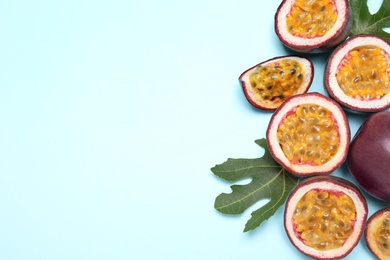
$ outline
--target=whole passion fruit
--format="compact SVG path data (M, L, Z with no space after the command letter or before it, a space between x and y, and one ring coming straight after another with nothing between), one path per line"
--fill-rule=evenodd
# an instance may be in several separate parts
M366 112L376 112L384 110L390 107L390 44L385 40L379 37L370 35L359 35L350 38L342 44L336 48L329 58L325 69L324 78L324 82L326 89L331 97L347 108L353 111Z
M313 64L309 59L296 56L283 56L281 57L276 57L260 63L250 68L242 73L239 78L244 94L250 104L257 108L264 110L275 110L287 98L294 95L307 92L312 82L314 74Z
M302 177L307 176L330 174L345 161L350 141L350 130L346 116L339 104L333 100L321 94L315 92L296 95L288 98L275 112L272 116L266 134L267 143L271 154L277 162L294 175Z
M292 243L299 251L308 256L315 259L339 259L348 255L357 244L363 233L367 217L368 210L366 201L364 197L356 186L350 182L341 178L330 176L316 176L304 180L294 189L287 200L284 215L284 224L287 235Z
M351 12L348 0L313 0L309 1L305 0L284 0L279 6L275 15L275 31L281 42L286 46L298 52L319 52L328 51L336 46L345 40L349 34L352 26Z
M378 199L385 201L390 202L390 112L380 112L371 115L361 126L355 135L350 145L347 163L349 170L356 181L367 193Z
M376 212L368 219L365 230L364 236L366 244L368 248L377 259L381 260L390 259L390 207L386 207L381 209Z

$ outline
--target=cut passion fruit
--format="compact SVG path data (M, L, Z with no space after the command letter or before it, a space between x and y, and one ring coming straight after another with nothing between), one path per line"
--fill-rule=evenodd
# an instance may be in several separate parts
M390 202L390 159L390 112L380 112L372 115L364 122L355 135L350 146L347 161L348 168L354 178L361 188L374 197L384 201Z
M327 91L335 100L347 108L353 111L364 112L376 112L384 110L390 107L390 44L380 37L368 35L358 35L351 38L336 48L329 58L325 69L324 78L324 83Z
M380 210L379 210L370 217L367 222L364 236L366 244L368 248L377 259L382 260L390 259L390 207L386 207Z
M284 0L280 5L275 15L275 30L277 35L283 44L296 51L303 52L318 52L330 50L345 40L349 34L352 25L351 12L348 0L340 0L336 1L332 0Z
M284 217L284 224L287 235L294 246L301 252L306 255L315 259L339 259L348 255L357 244L362 236L367 217L367 204L365 198L355 185L346 180L337 177L329 176L318 176L305 179L299 184L290 195L286 202Z
M239 78L245 96L251 105L262 110L275 110L287 98L294 95L307 92L312 82L314 73L313 65L311 61L305 58L296 56L284 56L282 57L278 57L265 61L254 66L242 73Z
M350 132L348 122L345 114L341 107L333 100L318 93L307 93L293 96L286 100L275 112L272 116L266 133L268 146L274 159L290 172L298 176L308 176L329 174L341 165L346 159L350 138Z

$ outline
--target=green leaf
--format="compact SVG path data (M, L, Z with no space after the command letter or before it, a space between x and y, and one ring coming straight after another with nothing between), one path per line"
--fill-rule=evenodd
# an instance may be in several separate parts
M270 201L258 209L253 212L245 227L244 232L252 230L260 226L263 222L271 217L286 200L289 193L298 184L298 178L288 172L273 159L267 147L265 138L254 141L265 150L263 157L252 159L229 159L225 162L212 168L211 171L217 176L229 182L235 182L250 178L250 183L243 185L231 185L232 193L221 193L215 200L214 208L224 214L241 214L247 209L255 203L263 199L270 199Z
M364 34L370 34L379 36L384 38L388 41L390 41L390 34L384 31L383 29L390 26L390 1L386 0L383 0L380 8L375 14L371 14L368 7L367 2L369 0L350 0L350 4L352 12L352 17L353 21L352 26L351 35Z

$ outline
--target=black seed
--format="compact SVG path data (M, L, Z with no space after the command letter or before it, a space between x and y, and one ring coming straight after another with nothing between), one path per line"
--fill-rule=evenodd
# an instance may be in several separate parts
M294 69L290 69L289 72L290 75L294 75L296 72L296 70Z

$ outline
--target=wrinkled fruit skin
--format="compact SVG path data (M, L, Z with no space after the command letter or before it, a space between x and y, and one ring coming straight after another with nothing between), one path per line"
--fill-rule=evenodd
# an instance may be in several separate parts
M314 67L312 61L306 58L294 55L286 55L272 58L262 62L244 71L239 77L239 81L247 101L256 108L267 111L273 111L279 107L289 96L306 93L310 87L314 76ZM270 68L265 75L258 76L261 80L262 85L252 86L251 79L255 72L259 70L259 68L264 68L266 67ZM294 69L293 66L285 66L286 61L291 62L296 62L301 65L299 71ZM295 81L299 75L302 75L301 82ZM280 70L275 70L274 67L280 65ZM294 71L293 76L288 72L292 70ZM270 96L266 99L263 98L263 95ZM272 80L275 74L276 79ZM255 88L264 89L261 91ZM279 95L283 96L281 99ZM286 89L285 86L289 86Z
M345 257L355 248L363 234L364 229L367 218L368 209L366 200L356 185L342 178L333 176L317 176L304 179L298 185L290 194L286 202L284 217L284 226L288 237L292 244L302 253L314 259L340 259ZM296 224L293 219L297 214L296 208L302 197L309 192L316 190L334 192L336 197L347 194L353 201L356 211L352 231L340 247L327 250L320 250L307 245L302 238L303 234L298 232ZM319 222L320 228L316 229L317 233L313 234L325 240L331 236L322 232L330 232L321 230L321 225L324 226L328 223L329 227L336 225L336 222L321 212L313 222ZM305 199L305 203L313 205L315 201ZM309 217L317 215L315 213L311 213ZM340 210L339 205L333 208ZM311 219L308 221L309 225L312 225ZM326 216L326 220L322 219ZM334 209L332 209L330 215Z
M266 135L267 144L274 159L287 170L291 173L299 177L305 177L330 174L342 164L346 160L348 149L350 142L350 131L348 121L345 113L339 104L332 99L316 92L312 92L293 96L284 101L282 105L275 111L271 117L267 130ZM319 114L309 112L306 119L301 113L294 119L296 123L287 122L293 126L294 130L287 128L282 128L286 123L287 119L292 115L294 116L300 107L313 104L318 107L317 111L324 109L328 111L326 117L320 117ZM292 143L294 148L292 154L298 154L294 159L286 155L286 144ZM315 157L318 151L320 160L327 154L333 154L332 157L323 163L318 163ZM334 145L325 136L331 133L337 133L337 136L331 135L332 138L338 140L338 144ZM290 135L288 142L283 143L279 136ZM323 123L325 121L332 124L325 123L325 125L332 125L331 129L327 130ZM336 152L331 151L331 146L338 146ZM300 149L302 145L304 147L302 159ZM310 123L320 118L319 124ZM320 141L309 141L313 137ZM313 152L309 159L306 155ZM315 115L314 119L311 115ZM303 121L301 117L304 117Z
M337 6L338 12L337 25L330 31L323 36L319 37L306 38L290 36L286 29L285 18L290 11L296 0L283 0L276 12L274 24L275 24L275 32L282 43L287 47L295 51L303 53L318 53L331 51L333 49L341 43L348 37L352 27L352 12L348 0L341 0L333 1Z
M361 34L353 36L349 38L335 49L330 55L326 64L323 78L325 88L329 95L347 110L351 112L360 113L381 112L390 107L390 96L389 89L390 81L388 75L388 68L390 61L390 43L378 36ZM376 48L376 53L369 49Z
M367 246L370 251L377 259L381 260L390 259L390 246L389 248L390 239L389 235L390 229L390 208L389 206L379 210L372 215L368 220L366 226L364 234L364 238Z
M355 135L351 143L347 160L347 164L350 172L360 186L369 194L378 199L390 202L390 112L381 112L372 115L365 121Z

